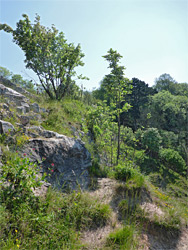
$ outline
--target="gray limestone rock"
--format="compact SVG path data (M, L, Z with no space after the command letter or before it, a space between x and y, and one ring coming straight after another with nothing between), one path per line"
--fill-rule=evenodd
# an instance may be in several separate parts
M27 102L28 100L25 96L10 88L6 87L2 84L0 84L0 95L1 95L5 97L9 98L9 101L18 102Z
M23 126L24 126L28 125L30 121L29 117L25 116L20 116L20 121Z
M25 110L23 106L20 106L16 107L17 112L20 114L24 114L25 112Z
M21 105L24 109L24 113L26 113L30 112L30 108L29 104L25 102L21 102Z
M2 120L0 120L0 134L3 134L11 132L9 133L12 134L13 134L15 130L14 126L10 123Z
M0 146L0 158L1 158L3 154L2 149Z
M44 113L48 111L44 108L40 108L40 113Z
M82 141L71 138L61 135L60 139L55 138L45 139L30 139L27 145L26 144L22 153L26 153L29 158L33 161L43 162L41 164L43 171L51 175L46 178L53 186L60 188L68 188L75 189L79 187L79 186L83 189L88 188L89 182L89 176L88 167L91 166L91 161L90 154L85 147Z
M39 113L40 111L40 109L38 104L36 103L34 103L30 105L30 108L34 111L32 112Z
M3 109L7 110L8 112L9 110L9 106L8 105L4 103L3 105Z

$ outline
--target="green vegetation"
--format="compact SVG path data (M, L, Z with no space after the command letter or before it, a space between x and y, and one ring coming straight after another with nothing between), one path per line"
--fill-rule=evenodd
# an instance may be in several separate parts
M38 15L33 26L27 16L23 15L24 19L19 21L15 30L4 24L0 26L1 29L12 34L15 42L20 46L25 53L27 67L34 70L40 79L39 92L30 81L25 80L19 75L14 75L7 69L0 67L0 76L36 93L31 102L37 102L48 111L41 114L42 120L31 119L31 124L40 125L49 130L74 137L80 137L84 142L92 157L92 165L90 169L91 183L92 188L96 188L96 179L106 177L115 179L117 183L111 203L117 211L122 227L109 234L103 249L138 249L140 233L147 232L151 226L157 230L164 230L168 232L180 232L188 222L188 196L187 192L188 188L188 83L177 83L169 74L164 74L156 79L156 84L152 87L137 78L130 80L124 77L124 67L118 64L122 56L117 51L110 49L104 57L109 63L110 73L103 78L100 88L91 92L79 88L76 84L75 75L75 66L84 66L81 60L84 56L79 45L68 44L63 33L58 33L54 26L48 29L39 24L40 19ZM93 230L103 226L110 222L111 210L109 206L92 199L89 194L79 191L65 193L49 188L45 196L37 197L33 191L41 186L41 178L38 173L39 165L31 164L26 157L20 158L14 151L24 146L28 139L17 126L18 119L15 108L10 107L11 116L7 115L3 119L15 125L16 131L14 135L10 137L9 133L0 135L0 143L3 153L0 177L0 225L1 249L84 249L80 240L80 236L84 230ZM1 108L5 100L1 97Z
M111 232L109 236L107 239L107 246L109 246L113 249L136 249L137 245L135 237L136 233L135 226L132 224L133 225L125 226L121 229L119 229L112 233Z
M58 31L53 24L51 29L43 27L40 23L40 16L37 14L33 25L26 14L23 14L23 19L18 22L15 30L6 24L1 24L0 29L12 34L14 42L22 49L25 54L25 58L26 68L33 70L37 75L41 85L50 98L60 100L66 95L66 93L72 89L75 84L75 80L74 79L76 75L75 67L85 65L82 61L84 55L81 51L80 44L75 47L73 43L68 44L63 32L58 33ZM85 79L85 77L78 76L79 79Z
M68 194L61 194L53 189L49 189L45 197L36 197L32 191L41 186L41 182L39 176L36 181L37 171L34 170L38 167L35 165L31 164L27 158L21 158L16 155L9 160L2 168L2 174L0 180L0 211L0 222L1 228L0 235L1 239L0 246L1 249L8 249L12 248L17 249L50 249L55 247L55 249L81 249L81 244L78 239L80 230L99 227L105 225L109 219L111 211L108 205L103 205L89 196L80 192L75 192Z

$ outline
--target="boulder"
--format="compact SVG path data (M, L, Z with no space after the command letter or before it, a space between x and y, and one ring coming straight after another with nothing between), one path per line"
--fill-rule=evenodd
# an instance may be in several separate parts
M40 108L40 113L44 113L48 111L44 108Z
M35 98L35 95L32 94L16 84L5 78L1 76L0 77L0 82L7 87L11 87L9 88L13 89L18 92L28 96L32 98Z
M40 108L38 104L36 103L34 103L30 105L30 108L34 111L32 112L39 113L40 112Z
M29 104L25 102L21 102L21 107L25 108L24 109L24 113L26 113L30 112L30 108Z
M90 154L85 147L82 141L71 138L61 135L60 139L55 138L45 139L30 139L28 143L22 152L25 156L25 154L33 161L41 162L42 170L48 174L47 179L49 183L56 187L61 188L66 188L77 189L79 186L83 189L87 189L89 185L89 176L88 167L91 166L91 161Z
M28 100L25 96L10 88L6 87L2 84L0 84L0 95L4 95L2 96L9 98L9 101L18 102L16 103L23 102L27 102Z
M25 112L25 110L23 106L20 106L16 107L17 112L20 114L24 114Z
M28 125L30 121L29 117L25 116L20 116L20 121L23 126L24 126Z
M0 120L0 134L3 134L11 132L9 133L12 134L15 130L14 126L10 123L2 120Z
M4 103L3 105L3 109L7 110L8 112L9 110L9 106L8 105Z

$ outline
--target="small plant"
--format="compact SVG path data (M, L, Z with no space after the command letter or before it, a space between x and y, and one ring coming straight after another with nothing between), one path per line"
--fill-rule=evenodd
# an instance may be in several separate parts
M130 161L126 163L126 165L119 165L115 167L114 174L115 179L119 180L124 181L127 183L127 187L129 187L129 185L132 189L133 185L136 189L137 188L144 186L145 181L145 177L140 173L138 169L134 168L133 169L132 162Z
M17 136L16 139L16 146L19 147L23 147L26 142L30 139L30 137L24 134Z
M0 178L0 192L0 196L2 203L4 203L6 208L14 213L18 209L19 211L20 206L24 203L29 206L35 205L36 198L34 195L33 190L41 185L41 181L43 178L38 177L38 166L30 161L27 157L21 158L16 154L15 156L13 155L11 159L6 162L7 163L2 166L2 170Z
M132 223L131 225L127 225L125 226L121 229L119 229L114 232L110 233L107 239L107 246L110 246L114 248L112 249L136 249L136 241L134 237L135 233L135 227Z
M120 164L115 167L114 175L115 179L123 181L125 181L125 182L133 177L137 173L136 168L135 170L132 166L132 162L130 161L131 162L127 162L126 165L120 165Z

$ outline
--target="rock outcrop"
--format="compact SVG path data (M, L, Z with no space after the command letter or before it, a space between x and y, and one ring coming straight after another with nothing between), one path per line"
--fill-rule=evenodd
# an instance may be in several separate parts
M8 133L13 134L13 133L15 130L14 126L10 123L5 121L0 120L0 134L3 134Z
M32 161L40 162L42 167L41 172L47 173L47 178L48 182L55 186L59 188L67 188L76 189L80 187L82 189L87 189L89 184L89 175L88 168L91 164L91 160L90 155L84 145L82 141L73 139L66 136L61 135L59 139L55 138L45 139L39 138L35 139L31 139L25 147L22 153L27 155Z
M10 88L6 87L2 84L0 84L0 95L4 96L4 97L9 99L9 101L13 101L17 103L17 105L20 105L22 101L24 103L28 101L28 100L25 96Z
M1 84L0 85L0 96L4 96L1 106L2 108L0 112L0 135L11 131L11 135L9 139L16 140L14 135L15 129L12 124L3 120L4 118L8 119L10 117L16 117L15 127L19 127L20 133L30 137L30 140L26 143L22 149L18 150L20 154L29 157L31 161L40 163L42 173L47 173L47 181L54 186L60 188L68 188L75 189L80 188L85 190L88 186L90 181L88 168L91 164L90 154L85 147L83 142L79 139L70 138L52 131L45 130L42 126L30 126L30 120L42 121L40 112L47 112L47 110L41 107L36 103L31 104L28 98L12 89ZM16 109L16 114L11 111ZM9 80L9 86L11 83ZM24 91L20 92L24 94Z

